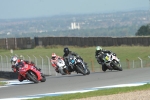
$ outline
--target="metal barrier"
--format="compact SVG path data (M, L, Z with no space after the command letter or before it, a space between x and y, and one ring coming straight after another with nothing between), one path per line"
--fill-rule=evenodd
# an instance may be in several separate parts
M47 56L43 57L41 56L37 57L33 55L32 57L28 55L24 56L21 57L25 60L32 61L36 64L37 67L43 69L41 70L44 74L49 75L56 75L54 68L52 68L52 66L50 64L50 58ZM0 55L0 71L10 71L11 72L12 71L11 67L11 63L10 60L12 56L10 55ZM18 56L17 54L16 56Z
M50 58L47 56L36 56L32 55L32 56L27 55L23 55L22 58L22 59L30 61L33 61L37 67L43 69L40 71L46 75L54 75L54 76L56 75L57 77L57 74L54 69L51 65L50 62ZM137 68L150 67L150 60L144 60L144 62L141 58L138 60L129 61L129 60L121 62L121 64L124 70L125 69ZM0 55L0 71L3 71L12 72L10 59L11 57L11 55ZM102 66L98 64L96 60L90 60L92 61L88 62L89 70L92 72L98 72L102 71L101 67ZM17 54L14 55L18 56Z

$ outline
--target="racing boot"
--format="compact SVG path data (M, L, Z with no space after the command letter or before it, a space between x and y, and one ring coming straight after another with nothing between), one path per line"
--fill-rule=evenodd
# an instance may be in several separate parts
M55 70L58 74L59 72L58 68L57 67Z

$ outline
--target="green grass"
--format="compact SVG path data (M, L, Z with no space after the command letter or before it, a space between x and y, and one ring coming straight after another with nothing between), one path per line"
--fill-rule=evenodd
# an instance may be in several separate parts
M86 98L90 97L99 96L107 95L116 94L130 92L144 90L150 90L150 84L146 84L146 85L131 87L114 88L110 89L106 89L89 92L83 93L68 94L57 96L52 96L46 97L35 99L32 100L70 100L75 99Z
M3 86L7 84L6 82L0 82L0 86Z
M3 86L7 84L8 83L4 82L2 81L6 79L3 78L0 78L0 86Z
M103 49L109 50L117 54L118 57L120 58L123 69L129 68L133 67L133 61L135 62L134 67L140 67L140 60L137 58L139 57L144 61L143 64L143 66L147 67L150 66L150 62L149 64L150 58L147 57L150 55L150 47L148 46L111 46L109 47L103 47ZM55 46L51 46L43 47L39 46L33 49L18 50L14 50L14 53L12 54L22 55L26 58L23 59L28 60L30 59L28 57L29 55L33 62L35 58L33 57L36 56L39 60L41 55L44 60L46 64L47 62L47 56L51 58L51 54L54 52L58 55L62 57L64 52L63 51L64 46L55 45L57 46ZM95 48L97 47L82 47L72 46L68 46L70 50L79 54L84 60L84 61L88 63L89 67L90 70L95 71L101 71L101 65L98 64L95 58ZM1 54L4 58L5 60L5 55L8 55L9 58L11 54L10 51L11 50L0 50L0 56ZM131 65L128 65L127 60L129 60L130 64ZM42 62L38 62L39 64Z
M121 60L122 61L126 61L126 59L131 60L131 61L134 60L138 60L138 57L142 58L144 60L149 60L148 56L150 55L150 47L148 46L144 47L146 46L120 46L116 47L110 46L112 47L103 47L103 49L110 50L113 52L115 52ZM14 50L14 54L21 55L25 56L27 59L27 55L31 56L33 59L33 55L39 57L39 55L45 57L46 55L50 57L51 57L51 55L54 51L57 55L62 56L63 54L63 46L54 46L50 47L42 48L44 47L38 47L34 49L17 50ZM70 50L75 52L79 54L86 62L88 62L92 60L92 61L96 62L95 57L95 47L77 47L69 46L69 48ZM0 50L0 55L11 55L10 50Z
M127 58L130 61L135 60L139 60L138 57L142 58L144 60L150 60L148 57L150 54L150 47L148 46L120 46L116 47L113 46L109 47L103 47L103 49L110 50L113 52L115 52L117 55L121 60L122 61L126 61ZM66 95L59 96L53 97L46 97L40 100L67 100L81 98L89 97L93 96L97 96L113 94L118 94L118 93L134 91L139 90L150 89L150 85L148 84L146 85L137 87L119 88L109 89L96 91L85 93L70 94ZM51 53L55 52L57 55L62 56L63 54L63 46L48 46L45 48L41 47L37 47L33 49L18 50L14 50L14 54L26 56L27 55L31 56L35 55L36 56L40 56L38 55L45 57L46 55L50 57L51 57ZM93 62L97 63L95 59L95 47L77 47L69 46L69 49L77 53L87 62L93 61ZM4 56L7 55L11 55L10 52L10 50L0 50L0 55Z

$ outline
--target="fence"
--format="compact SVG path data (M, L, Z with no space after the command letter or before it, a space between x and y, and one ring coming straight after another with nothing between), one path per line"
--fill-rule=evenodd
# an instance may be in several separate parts
M150 37L115 37L117 38L111 37L35 37L34 40L35 46L42 45L42 46L53 45L69 45L84 46L94 46L98 45L105 46L113 46L128 45L130 46L135 45L149 46L150 41Z
M130 46L134 45L149 46L150 46L150 37L115 37L117 38L111 37L36 37L33 39L28 38L30 37L25 37L23 38L8 38L0 39L0 48L7 49L23 49L34 48L36 46L41 46L58 45L63 45L82 46L80 47L87 46L94 46L98 45L105 46L115 46L126 45Z
M5 49L19 49L17 48L21 49L24 49L33 48L34 44L34 43L33 39L28 38L30 37L25 37L23 38L6 38L0 39L0 48Z
M41 71L46 75L52 75L56 76L61 74L57 74L54 69L51 65L50 62L50 58L47 56L36 56L32 55L32 56L25 55L21 56L24 57L22 58L26 60L33 61L37 66L37 67L42 69ZM140 68L146 67L150 67L150 59L148 60L142 60L140 57L139 60L135 60L131 61L127 60L128 61L121 62L121 64L124 70L125 69ZM10 61L11 55L0 55L0 71L3 71L12 72L11 65ZM92 61L88 62L89 70L92 72L100 72L102 71L101 66L102 65L100 65L95 61L97 60L90 60ZM16 56L18 56L17 54Z

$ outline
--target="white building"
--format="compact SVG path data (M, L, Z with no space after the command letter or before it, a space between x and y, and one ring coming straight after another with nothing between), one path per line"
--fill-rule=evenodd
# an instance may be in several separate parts
M79 23L74 23L76 22L72 23L71 24L71 29L80 29L80 27Z

